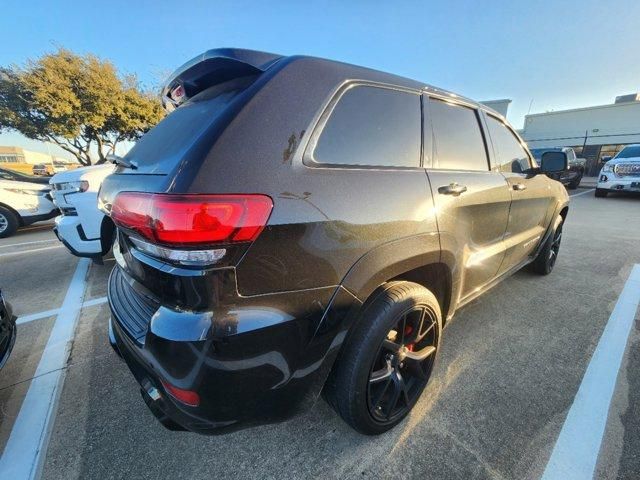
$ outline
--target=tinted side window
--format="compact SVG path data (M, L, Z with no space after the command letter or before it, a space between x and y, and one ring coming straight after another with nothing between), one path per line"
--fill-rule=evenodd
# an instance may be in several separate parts
M492 141L500 166L500 170L506 172L522 173L531 167L528 155L514 134L499 120L487 114L487 119L489 131Z
M421 111L419 95L390 89L365 86L356 86L346 91L338 101L321 133L313 153L314 161L323 164L410 167L420 167L421 131Z
M435 167L442 169L489 171L484 140L480 128L477 114L475 110L462 106L450 104L436 99L429 99L429 111L433 125Z

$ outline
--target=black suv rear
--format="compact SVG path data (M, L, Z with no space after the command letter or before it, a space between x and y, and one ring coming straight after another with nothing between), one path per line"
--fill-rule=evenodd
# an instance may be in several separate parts
M528 262L539 273L549 273L556 260L569 199L561 185L540 174L523 142L498 114L470 100L397 76L317 58L280 56L243 50L211 50L179 68L164 88L164 104L172 113L137 143L102 186L98 203L119 228L114 251L117 262L109 280L110 340L140 383L145 401L167 428L213 433L243 426L283 420L313 404L322 391L343 418L362 433L381 433L399 422L417 401L432 372L443 324L461 306ZM566 155L543 158L542 170L566 169Z

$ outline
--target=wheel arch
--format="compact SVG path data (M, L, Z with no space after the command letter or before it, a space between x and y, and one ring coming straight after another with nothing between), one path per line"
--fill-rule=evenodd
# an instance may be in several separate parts
M111 219L111 218L105 215L101 221L100 234L101 247L102 251L102 255L104 255L110 250L114 232L115 232L115 225Z
M420 273L421 269L441 263L440 239L438 233L425 233L394 240L378 246L365 254L353 265L342 280L341 285L363 302L380 286L392 280L415 278L424 280L431 277L425 272Z
M0 202L0 207L1 207L5 208L11 212L15 215L17 220L20 227L24 226L24 222L21 216L15 209L8 205L2 202Z
M569 205L567 204L562 207L559 213L559 215L562 219L563 222L566 221L567 216L569 209Z

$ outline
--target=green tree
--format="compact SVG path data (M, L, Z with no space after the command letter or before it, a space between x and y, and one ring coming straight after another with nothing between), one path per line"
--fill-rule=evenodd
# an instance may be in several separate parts
M120 76L113 64L92 55L81 56L60 48L56 53L46 54L35 61L28 61L24 67L0 67L0 129L14 130L31 139L54 143L75 156L81 164L103 163L108 155L114 153L118 142L135 140L161 120L164 113L157 97L141 89L136 76Z

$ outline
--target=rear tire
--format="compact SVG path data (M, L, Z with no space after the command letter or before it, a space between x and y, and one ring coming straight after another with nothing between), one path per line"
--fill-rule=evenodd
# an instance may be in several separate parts
M424 287L412 282L397 281L385 284L372 295L372 300L366 303L345 344L325 389L325 394L330 404L348 424L361 433L369 435L381 434L402 421L414 406L426 386L434 366L441 333L441 311L436 297Z
M19 221L16 215L10 210L4 207L0 206L0 238L6 238L12 236L16 232L19 225Z
M582 179L582 175L578 176L578 177L568 184L568 189L574 190L578 188L580 183Z
M562 231L564 219L556 228L552 235L550 235L536 258L530 265L530 270L541 275L548 275L553 270L558 256L562 237Z
M595 191L595 197L602 198L606 197L608 194L608 190L599 188L596 188Z

